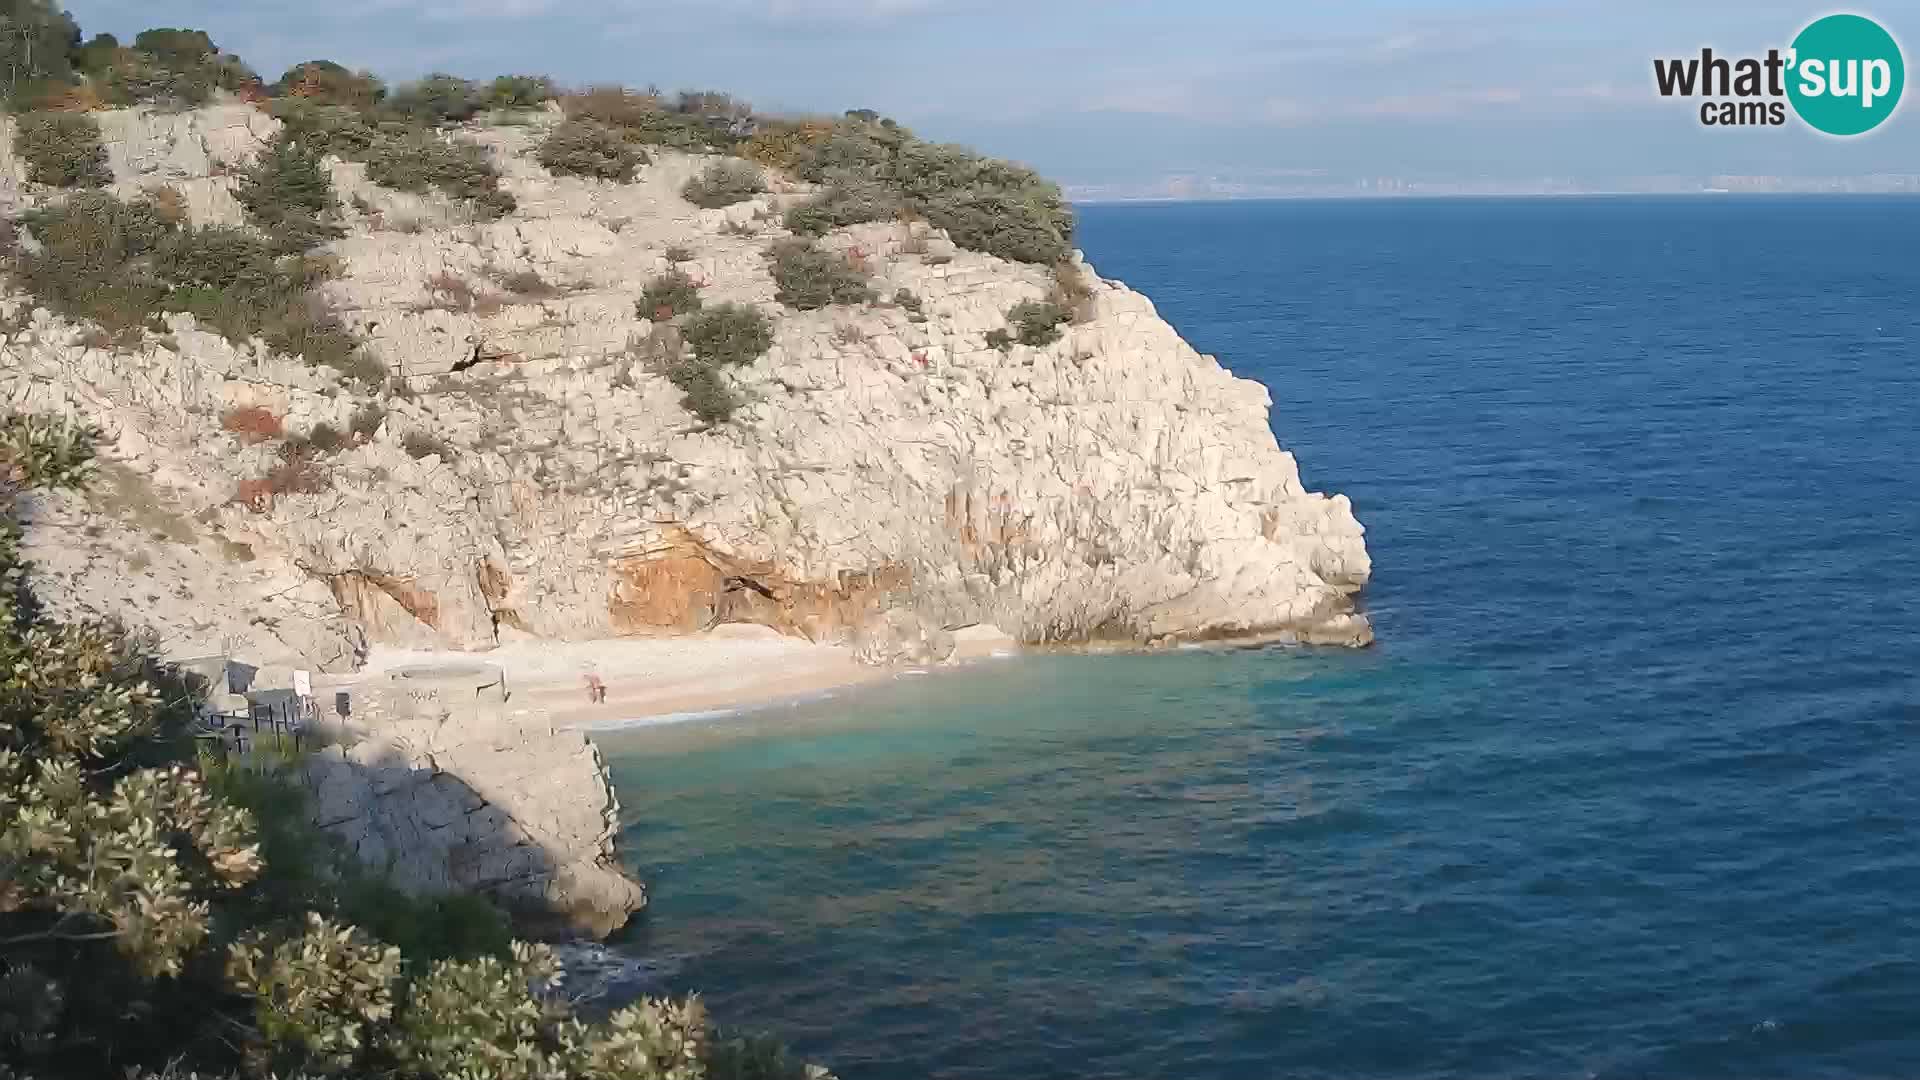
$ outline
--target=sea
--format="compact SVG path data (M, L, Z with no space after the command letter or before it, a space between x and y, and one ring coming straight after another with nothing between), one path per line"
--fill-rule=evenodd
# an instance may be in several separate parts
M1887 1078L1920 1076L1920 199L1775 197L1102 204L1081 209L1080 243L1099 272L1145 293L1197 348L1273 392L1272 427L1313 488L1351 495L1377 570L1364 599L1380 641L1367 651L1272 648L1006 660L767 711L600 735L623 804L621 852L652 889L651 911L613 943L653 992L698 992L723 1028L774 1033L845 1080L893 1078Z

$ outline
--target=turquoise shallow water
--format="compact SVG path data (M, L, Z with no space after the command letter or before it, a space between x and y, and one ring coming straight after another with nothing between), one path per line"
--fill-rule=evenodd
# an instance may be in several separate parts
M845 1077L1882 1077L1920 1074L1920 432L1912 414L1920 384L1920 201L1599 201L1123 206L1087 210L1082 240L1099 268L1148 292L1196 345L1275 391L1275 427L1314 487L1349 492L1370 532L1379 648L1357 653L1288 650L1021 659L734 720L602 735L625 805L622 850L654 888L654 909L617 946L667 971L668 988L703 990L720 1018L771 1028Z

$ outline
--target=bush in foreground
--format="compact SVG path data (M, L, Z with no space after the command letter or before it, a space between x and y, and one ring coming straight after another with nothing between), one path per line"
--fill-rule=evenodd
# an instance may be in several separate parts
M557 125L542 142L537 153L539 163L556 174L592 177L624 183L631 180L636 169L648 162L647 156L628 143L615 129L591 120L570 120Z
M30 182L65 188L99 188L111 184L113 179L97 123L85 114L58 112L31 112L17 120L14 148L27 165Z
M550 951L506 940L499 917L467 900L423 902L377 885L306 821L300 794L274 767L236 769L194 756L190 689L179 673L109 626L56 621L31 601L16 503L30 489L83 488L92 467L92 433L15 415L0 422L0 574L12 587L0 592L0 850L6 856L0 892L0 1073L50 1076L376 1076L399 1080L484 1076L504 1080L816 1080L824 1075L757 1041L718 1038L697 1001L641 1000L593 1023L581 1022L557 993Z

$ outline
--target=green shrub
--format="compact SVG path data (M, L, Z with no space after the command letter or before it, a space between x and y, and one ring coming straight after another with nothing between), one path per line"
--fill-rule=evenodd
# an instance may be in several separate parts
M262 87L262 80L254 70L237 56L224 53L210 60L215 85L229 91L259 92Z
M220 51L205 30L164 27L156 27L138 31L131 48L149 54L163 62L181 66L210 60Z
M167 285L151 270L151 257L172 231L151 203L125 203L107 193L87 192L74 195L62 203L25 212L20 220L39 243L38 251L22 252L15 267L19 283L46 307L73 319L91 321L116 334L135 332L148 321L167 292Z
M923 205L923 212L931 223L945 230L958 246L1018 262L1042 264L1060 261L1070 256L1071 213L1058 198L1030 197L990 192L956 192L939 196Z
M111 185L113 178L97 124L92 117L82 114L58 112L32 112L18 118L13 149L27 164L29 181L51 186L96 188Z
M216 71L211 64L200 62L169 63L145 51L121 50L107 69L103 83L103 96L107 102L120 105L149 104L165 109L186 109L204 104L211 96L216 84Z
M706 115L665 109L656 94L632 92L618 86L602 86L562 98L562 106L569 118L595 121L620 130L629 141L694 152L724 149L734 142L724 123L716 124Z
M569 118L589 120L622 130L645 123L645 115L662 111L657 95L649 93L636 93L619 86L596 86L581 92L567 95L562 100L562 109Z
M1003 352L1011 351L1013 343L1012 334L1003 327L986 332L985 341L988 346Z
M484 99L488 107L498 109L536 109L557 95L552 78L545 76L522 75L496 77L486 89Z
M73 69L80 73L95 77L103 77L112 61L116 58L121 48L120 41L110 31L96 34L72 52L71 57Z
M378 139L366 153L368 179L382 186L417 194L436 188L452 200L471 201L483 217L494 218L511 212L516 205L512 196L498 187L499 175L483 147L464 141L446 141L428 132Z
M118 337L135 336L161 312L182 311L237 343L258 335L276 351L337 369L349 377L377 385L385 373L311 290L327 272L323 260L278 256L269 242L250 231L233 227L177 228L149 202L125 203L105 193L76 194L62 204L29 212L21 218L39 242L39 250L21 254L14 269L17 281L49 308L74 319L94 322Z
M246 209L252 221L275 239L277 249L284 253L302 252L345 234L333 221L339 211L329 175L322 166L319 153L298 141L284 128L268 145L245 174L233 194Z
M1074 220L1058 187L1022 166L985 157L963 147L922 142L900 126L855 115L835 124L830 135L808 137L793 167L801 178L831 186L865 181L890 191L903 205L947 231L958 245L1016 261L1048 263L1069 256ZM824 217L802 215L800 223L816 230Z
M766 166L790 172L797 172L801 164L810 158L818 144L831 136L835 129L835 121L820 119L782 120L767 119L759 122L756 132L741 148L742 156Z
M424 972L437 961L511 955L512 930L505 913L484 897L471 894L456 894L433 897L413 897L369 873L348 871L337 901L340 916L357 925L377 939L395 945L408 965Z
M469 81L445 73L433 73L414 83L404 85L384 101L385 110L419 124L432 125L459 124L473 118L483 107L484 98L481 89Z
M668 379L683 392L682 405L702 421L709 424L723 423L729 420L738 403L730 388L714 366L695 359L687 359L675 363L668 368Z
M259 85L258 76L236 56L222 53L204 30L157 28L139 32L130 48L120 49L110 35L103 35L83 48L82 62L109 103L125 105L144 103L169 108L186 108L206 103L215 89L238 90Z
M313 152L367 163L368 180L380 185L420 195L435 188L454 200L470 200L485 218L497 217L513 211L515 203L511 195L498 187L499 175L483 147L463 140L447 140L430 131L400 123L370 121L364 110L328 103L322 98L275 101L271 112L284 122L286 137Z
M769 350L773 341L772 321L757 308L749 304L727 303L707 308L689 319L684 328L684 338L696 359L713 366L746 364L754 362Z
M49 0L10 0L4 5L5 29L0 35L0 69L8 73L10 96L15 103L33 99L41 88L57 84L69 84L74 72L72 62L81 39L81 32L71 15Z
M684 90L678 93L670 111L680 114L698 116L713 119L731 119L750 115L752 110L748 104L725 92L709 90L704 91Z
M689 181L682 189L683 197L696 206L709 209L721 208L748 200L766 190L764 178L758 169L749 163L735 159L728 159L713 163L698 177Z
M924 308L924 304L921 298L911 290L903 288L896 291L893 298L893 303L915 315L921 314Z
M1008 311L1008 320L1016 340L1023 345L1041 347L1055 343L1062 338L1061 326L1073 320L1070 312L1050 302L1027 301L1016 305Z
M537 300L558 296L562 290L547 281L535 270L528 269L510 272L489 271L495 282L509 294L520 300Z
M613 128L591 120L568 120L554 127L540 145L537 155L539 163L556 174L592 177L620 182L630 181L637 167L648 163L647 155L632 146Z
M905 128L890 128L853 121L837 122L829 136L814 141L795 168L801 178L818 183L833 183L847 178L862 177L880 180L896 190L902 188L894 166L902 150L914 138Z
M260 334L270 347L284 354L300 356L309 363L334 369L344 377L370 390L388 382L388 372L384 365L363 347L358 340L324 304L316 294L294 291L279 305L268 310Z
M727 134L725 125L718 125L701 116L659 111L648 111L636 114L632 122L625 126L630 139L643 144L656 145L691 153L719 151L732 147L734 140Z
M364 113L350 106L328 104L314 99L289 98L273 101L269 111L284 124L282 135L322 155L330 154L348 160L362 160L382 136L382 131L367 120Z
M771 272L778 289L776 297L781 303L799 310L814 310L835 304L855 304L867 302L872 298L866 273L852 264L848 258L817 249L810 241L791 239L777 242L770 251Z
M299 64L287 71L268 91L272 96L301 99L311 103L343 106L363 111L373 108L386 95L385 87L377 77L365 72L355 73L332 61L315 60Z
M402 449L416 460L423 459L430 456L439 456L443 462L451 464L455 459L455 451L443 438L418 430L407 433L402 439Z
M170 230L156 249L155 266L161 278L174 287L188 289L205 288L257 296L281 285L281 269L268 242L250 230L226 226L212 226L199 229Z
M636 312L640 318L658 322L697 311L701 305L698 287L691 278L676 269L657 277L646 286L636 306Z
M340 451L346 444L345 436L336 428L330 424L322 422L314 425L308 432L306 438L309 445L319 454L330 454Z
M349 431L356 436L370 439L377 433L387 416L385 407L376 402L369 402L358 407L352 415L349 424Z
M671 263L679 263L691 261L696 257L690 249L677 245L668 247L664 253L664 257Z
M819 236L836 227L892 219L906 207L899 195L878 182L856 178L837 183L813 198L789 209L784 218L785 227L796 233Z

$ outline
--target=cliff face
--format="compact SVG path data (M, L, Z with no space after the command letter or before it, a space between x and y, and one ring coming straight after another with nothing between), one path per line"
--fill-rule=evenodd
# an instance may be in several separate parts
M414 893L480 892L504 905L522 929L550 936L606 936L646 904L645 888L621 872L612 854L619 807L596 748L578 731L556 731L541 713L509 708L504 678L497 668L477 666L405 669L351 691L351 716L324 718L331 745L308 756L300 766L311 818L365 864L381 868L394 885Z
M234 409L264 407L292 433L371 420L333 373L228 344L182 317L134 353L94 347L82 330L12 298L0 394L12 408L74 412L102 426L114 467L89 500L46 504L31 542L53 600L156 628L170 651L228 648L340 670L369 642L481 649L516 633L563 639L695 631L719 621L755 622L818 640L848 639L883 612L934 627L993 622L1024 641L1161 641L1269 633L1325 644L1365 644L1371 632L1351 601L1370 571L1361 531L1345 497L1308 493L1267 425L1268 392L1189 348L1141 295L1092 274L1090 316L1047 348L987 346L1013 304L1046 296L1050 271L960 250L922 222L836 229L822 244L866 262L881 297L912 290L921 310L883 304L799 313L777 305L763 251L784 232L777 213L808 190L774 179L775 192L719 211L694 209L678 190L711 159L661 152L632 185L553 177L531 159L537 125L468 133L491 149L520 208L500 222L468 223L447 203L372 187L358 164L331 165L352 232L329 248L342 268L327 297L408 387L368 435L319 460L324 491L268 495L242 487L275 467L275 446L223 430ZM771 354L727 375L745 404L726 425L701 427L649 355L653 324L635 315L635 300L678 247L706 302L749 301L777 319ZM255 109L237 104L166 117L133 110L101 116L121 195L174 187L197 223L242 223L229 174L276 126ZM10 213L31 200L7 133L0 134L0 199Z

